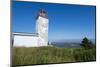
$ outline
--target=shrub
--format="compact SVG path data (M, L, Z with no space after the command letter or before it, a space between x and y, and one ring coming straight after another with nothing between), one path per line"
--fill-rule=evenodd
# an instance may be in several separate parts
M88 49L92 48L93 46L93 45L92 41L89 41L88 38L85 37L85 39L84 37L80 45L85 48Z

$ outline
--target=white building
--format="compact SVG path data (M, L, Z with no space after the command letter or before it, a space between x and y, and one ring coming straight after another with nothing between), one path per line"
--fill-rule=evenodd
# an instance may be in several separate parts
M28 47L37 47L44 46L48 46L48 19L49 18L45 17L45 12L42 12L45 10L41 10L39 13L39 15L36 20L36 33L12 33L13 37L12 41L13 39L13 45L19 47L19 46Z

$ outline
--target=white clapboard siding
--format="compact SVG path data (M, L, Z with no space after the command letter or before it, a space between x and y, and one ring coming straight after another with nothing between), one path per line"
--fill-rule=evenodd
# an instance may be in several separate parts
M30 34L26 33L28 34L24 33L14 33L13 36L14 34L13 39L14 42L13 43L14 46L21 47L21 46L24 47L38 47L39 46L38 43L38 35L36 34Z

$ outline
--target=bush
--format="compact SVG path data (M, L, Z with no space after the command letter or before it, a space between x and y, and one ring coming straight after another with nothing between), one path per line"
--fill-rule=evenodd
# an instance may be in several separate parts
M88 49L93 48L93 43L92 42L88 40L89 39L85 37L85 39L84 37L80 45L85 48Z

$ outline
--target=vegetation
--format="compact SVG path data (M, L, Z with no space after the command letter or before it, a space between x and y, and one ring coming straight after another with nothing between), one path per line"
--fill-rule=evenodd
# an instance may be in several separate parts
M88 61L95 61L96 59L96 51L95 47L91 48L92 49L78 48L63 48L53 47L47 46L49 47L32 47L28 48L22 47L13 47L13 51L12 55L13 53L12 64L15 65L26 65L30 64L28 65L33 64L40 64L53 63L57 63L72 62L78 62L83 61L81 62Z
M83 49L75 49L75 52L74 50L73 55L76 61L85 61L83 62L90 61L95 61L96 59L96 52L95 45L93 48L89 49L81 48Z
M92 42L88 40L89 39L85 37L85 39L84 37L81 43L81 46L87 49L93 48L93 46L94 46Z

